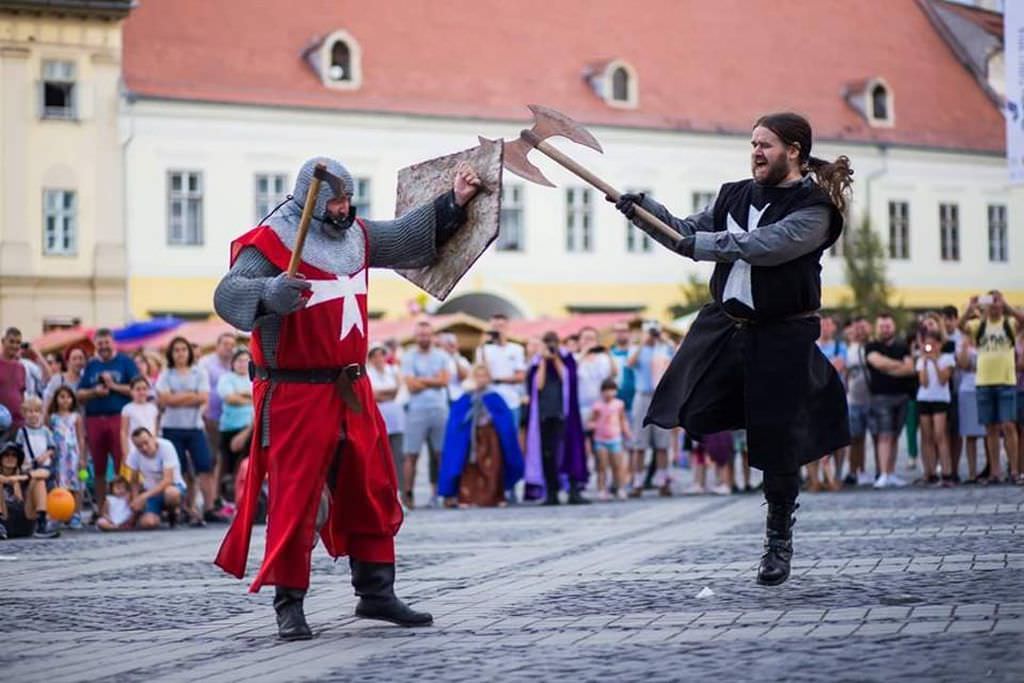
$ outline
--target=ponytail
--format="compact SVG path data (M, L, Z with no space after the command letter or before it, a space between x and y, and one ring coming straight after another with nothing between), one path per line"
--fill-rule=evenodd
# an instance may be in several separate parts
M803 172L812 174L815 182L824 190L841 214L845 216L851 190L853 171L848 156L840 155L832 163L810 155L804 165Z

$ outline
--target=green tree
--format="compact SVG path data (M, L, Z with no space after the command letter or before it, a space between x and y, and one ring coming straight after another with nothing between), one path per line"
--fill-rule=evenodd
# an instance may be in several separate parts
M891 285L887 279L886 268L886 254L879 235L873 230L869 219L865 217L858 226L849 231L844 238L844 255L846 281L852 296L844 297L844 307L851 309L853 313L873 317L883 310L892 310L894 306L890 303Z
M705 277L690 273L686 282L680 285L681 301L670 306L668 310L673 319L681 317L699 309L712 300L709 285Z

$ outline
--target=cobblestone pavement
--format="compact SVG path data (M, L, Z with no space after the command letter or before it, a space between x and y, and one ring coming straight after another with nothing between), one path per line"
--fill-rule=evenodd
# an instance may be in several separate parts
M554 508L517 506L502 510L415 510L399 535L399 594L435 615L435 628L411 630L351 618L354 603L345 562L334 563L318 548L307 612L318 638L290 644L275 641L270 589L256 596L209 564L224 528L113 535L67 533L57 541L0 542L0 669L3 681L64 680L163 681L315 680L320 681L639 680L1024 681L1024 487L962 488L954 490L861 491L801 496L793 577L782 588L763 588L753 583L764 518L759 496L673 498ZM258 530L250 571L261 553L262 529ZM696 597L707 586L714 595Z

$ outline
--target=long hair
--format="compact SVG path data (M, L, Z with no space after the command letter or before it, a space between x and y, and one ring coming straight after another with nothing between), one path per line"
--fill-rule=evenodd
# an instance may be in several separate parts
M851 190L853 171L848 156L841 155L831 162L812 156L812 131L809 121L801 115L791 112L781 112L761 116L753 126L767 128L777 135L784 144L797 146L799 150L800 170L803 175L811 174L814 181L824 190L838 210L845 216Z
M74 413L78 411L78 401L74 390L68 385L61 385L56 390L49 403L46 418L46 424L50 424L52 416L58 414L59 409L58 404L58 399L61 394L67 394L71 400L70 413Z
M174 346L179 343L183 343L188 348L187 366L190 367L194 365L195 361L195 353L191 342L186 338L182 336L175 336L170 342L166 348L165 357L166 355L167 366L169 370L173 370L175 366L173 355Z

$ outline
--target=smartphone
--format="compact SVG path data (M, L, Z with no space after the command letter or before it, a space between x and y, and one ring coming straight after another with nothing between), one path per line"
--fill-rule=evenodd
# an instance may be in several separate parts
M979 305L991 305L994 301L994 297L989 294L979 296L978 301Z
M927 353L931 353L933 349L933 345L931 344L926 344L924 348L925 352Z

